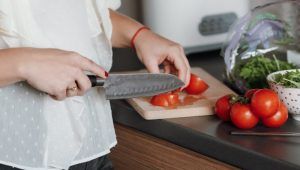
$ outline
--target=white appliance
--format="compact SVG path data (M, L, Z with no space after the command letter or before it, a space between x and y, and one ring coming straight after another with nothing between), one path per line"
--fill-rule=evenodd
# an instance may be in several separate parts
M144 24L146 25L159 34L179 43L185 48L186 53L190 53L216 49L220 48L226 39L228 30L233 22L245 14L250 10L250 5L248 0L224 0L226 1L218 0L142 0L142 7Z

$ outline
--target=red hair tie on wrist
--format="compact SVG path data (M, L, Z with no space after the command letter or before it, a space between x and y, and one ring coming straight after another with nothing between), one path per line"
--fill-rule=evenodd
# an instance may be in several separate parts
M135 33L131 39L130 44L131 44L131 48L135 49L135 45L134 42L139 33L143 30L150 30L148 27L144 26L140 28L135 32Z

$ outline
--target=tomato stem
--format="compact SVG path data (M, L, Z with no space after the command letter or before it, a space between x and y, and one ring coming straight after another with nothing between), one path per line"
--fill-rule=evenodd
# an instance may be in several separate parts
M250 99L245 97L239 96L232 94L230 97L230 104L241 103L242 104L246 104L250 103Z

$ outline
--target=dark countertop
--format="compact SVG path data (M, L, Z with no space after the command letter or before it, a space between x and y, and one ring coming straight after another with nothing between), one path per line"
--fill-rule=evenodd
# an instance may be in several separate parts
M232 136L228 134L232 130L237 130L229 123L222 122L214 116L193 117L161 120L145 120L133 109L124 101L117 100L111 101L114 120L117 123L130 127L189 149L199 153L227 163L245 169L271 169L273 170L278 169L282 170L295 169L300 169L300 137L268 137ZM212 52L190 55L189 58L191 65L201 67L220 80L222 80L222 75L224 72L223 59L219 55L219 51L212 51ZM300 132L300 122L291 119L282 127L278 129L267 129L260 125L252 130L259 131L289 131Z

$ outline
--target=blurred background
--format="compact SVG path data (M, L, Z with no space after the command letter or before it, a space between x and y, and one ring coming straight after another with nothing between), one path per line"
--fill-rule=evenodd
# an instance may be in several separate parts
M119 12L131 17L143 23L149 27L154 31L172 40L180 43L185 49L188 59L192 53L198 53L215 50L215 51L219 50L226 38L228 29L233 22L245 14L251 9L260 5L277 1L275 0L228 0L222 3L218 0L212 0L208 1L204 0L122 0L122 6L118 10ZM129 49L114 49L114 62L112 71L122 71L135 70L144 68L137 58L133 50Z

